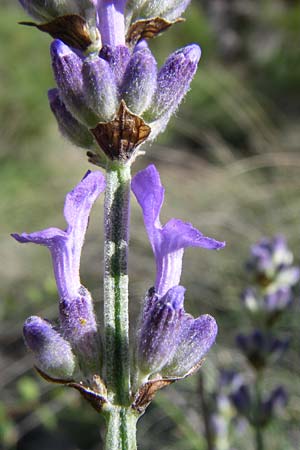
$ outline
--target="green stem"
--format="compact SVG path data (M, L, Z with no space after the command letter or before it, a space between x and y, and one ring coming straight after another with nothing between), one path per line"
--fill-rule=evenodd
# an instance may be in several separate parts
M106 376L109 400L116 405L129 406L130 402L129 328L128 319L128 253L130 198L130 167L119 164L111 165L107 168L104 214L105 241L104 246L104 311L105 345Z
M137 416L131 408L114 407L110 412L108 417L107 424L107 429L105 445L105 450L137 450L136 439L136 428Z

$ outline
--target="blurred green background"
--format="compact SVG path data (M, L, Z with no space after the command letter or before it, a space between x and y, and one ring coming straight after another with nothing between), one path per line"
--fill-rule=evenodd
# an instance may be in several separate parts
M160 63L172 51L190 42L200 43L204 54L190 92L164 135L147 150L147 155L136 163L134 172L153 161L159 168L167 192L162 220L174 217L189 220L205 234L227 242L227 248L219 252L191 249L186 252L182 282L187 288L186 309L193 314L210 313L217 318L220 330L217 342L202 370L207 390L214 390L217 366L230 364L246 370L246 363L234 346L234 335L250 326L240 305L239 295L248 282L244 268L250 245L264 235L285 234L299 264L300 230L300 127L299 116L300 94L300 6L298 0L194 0L185 16L187 20L154 41L151 46ZM49 37L35 30L19 26L16 22L27 19L16 1L0 0L0 159L1 274L0 331L0 447L9 450L62 449L67 450L102 449L103 420L71 390L50 385L39 379L32 368L32 360L22 343L22 322L32 313L55 320L57 314L57 295L48 251L37 246L20 246L8 236L12 232L33 231L50 226L64 227L62 209L65 195L80 179L89 167L83 151L72 147L60 136L47 102L47 90L54 86L49 59ZM140 449L185 450L205 450L197 375L160 393L140 422L139 433ZM288 406L282 417L267 431L267 450L298 449L300 437L299 301L297 297L293 308L280 324L280 333L292 337L293 346L278 366L268 374L266 389L281 383L286 386L290 396ZM144 230L140 211L133 200L130 266L131 313L134 324L145 291L154 283L154 262ZM93 295L100 315L102 298L102 213L100 200L93 212L82 259L82 279ZM233 436L232 446L239 450L252 450L251 431L246 428L241 435Z

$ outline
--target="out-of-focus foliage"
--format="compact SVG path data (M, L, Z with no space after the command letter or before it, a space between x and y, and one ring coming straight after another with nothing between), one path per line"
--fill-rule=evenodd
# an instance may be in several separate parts
M239 307L239 295L246 283L243 266L250 245L264 235L285 234L299 264L300 249L299 225L300 217L300 124L299 120L300 52L299 42L300 8L297 0L195 0L186 15L187 21L154 41L151 46L160 63L173 50L190 42L199 42L203 51L198 73L191 90L169 129L137 164L135 170L153 161L159 167L163 183L167 187L165 217L175 216L191 221L205 233L227 242L227 248L217 253L192 249L186 252L182 283L187 287L186 309L195 315L209 312L217 318L220 330L217 343L202 369L207 387L212 390L217 374L216 366L227 364L246 366L243 359L234 348L234 336L247 322ZM23 321L32 313L52 319L57 316L57 296L48 253L42 248L18 246L9 236L10 232L32 231L50 226L64 227L61 211L65 194L75 185L89 167L81 150L73 148L59 136L54 119L48 109L46 91L54 85L49 60L49 38L36 30L22 27L16 21L27 19L16 1L1 1L0 20L0 192L1 239L0 366L0 442L6 450L62 449L66 450L101 449L102 419L72 391L46 384L33 371L31 357L24 347L21 334ZM206 450L197 376L159 394L139 425L140 449L185 450ZM299 359L299 298L280 325L280 331L292 336L292 346L276 371L276 380L271 371L267 375L268 389L280 382L286 386L290 396L287 413L267 431L267 450L296 449L300 440ZM144 292L154 283L154 265L137 204L133 202L130 268L131 272L131 311L135 319ZM99 314L101 310L102 218L101 200L92 215L83 257L82 278L93 294ZM252 450L250 430L245 428L232 444L240 450Z

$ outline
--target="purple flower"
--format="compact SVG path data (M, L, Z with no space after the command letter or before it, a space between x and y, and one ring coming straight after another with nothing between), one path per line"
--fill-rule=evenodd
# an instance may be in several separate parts
M263 299L264 309L270 313L272 313L279 312L285 309L290 305L293 300L292 290L288 287L282 287L275 291L275 292L265 295Z
M274 361L280 358L281 356L287 348L290 340L284 339L286 340L279 339L261 331L256 330L248 335L242 334L237 335L236 340L237 344L239 348L245 355L249 361L256 369L260 369L266 365L270 360Z
M237 410L240 414L246 417L253 426L265 427L272 420L277 410L285 406L287 402L287 394L282 386L275 388L267 398L262 398L259 403L252 389L251 391L247 385L243 385L230 395L230 399Z
M230 395L230 398L235 407L239 413L248 417L251 415L252 411L252 400L248 385L243 384L235 391Z
M160 132L164 131L171 116L176 110L189 88L196 71L201 54L201 50L198 45L193 44L178 50L170 55L158 73L157 80L157 87L150 107L145 116L149 115L149 124L152 130L150 137L153 140Z
M252 271L257 278L258 283L263 287L267 287L268 291L273 292L280 287L290 287L296 284L300 277L300 271L298 267L292 267L293 255L287 246L285 236L279 235L272 238L263 238L251 248L251 256L247 265L248 269Z
M101 172L98 171L94 172L88 172L82 180L72 191L67 194L64 207L64 215L68 226L65 231L57 228L50 228L32 233L12 234L15 239L22 243L32 242L38 244L48 247L51 253L56 282L60 298L72 298L76 297L81 286L79 275L80 257L83 244L88 223L89 215L93 204L99 195L105 188L105 179Z
M180 322L180 331L175 351L173 355L170 355L168 362L161 373L165 376L174 377L182 377L199 364L205 355L209 350L215 341L218 330L217 324L214 318L207 314L194 319L194 317L189 314L185 313Z
M67 118L66 112L51 106L63 132L74 143L82 145L82 139L78 140L78 131L73 127L74 121L79 121L80 138L84 135L85 127L93 129L100 122L109 122L115 119L122 99L133 114L141 115L146 125L152 131L141 141L136 139L136 146L141 145L147 138L152 140L164 130L170 118L187 92L197 68L201 53L200 48L194 44L184 47L171 54L157 74L156 62L142 37L137 34L137 42L133 49L126 39L131 24L139 18L146 19L160 17L170 20L177 19L187 6L190 0L137 1L133 2L122 0L48 0L19 0L25 10L41 22L50 21L50 34L61 39L56 39L51 47L51 54L53 70L62 103L70 114ZM70 15L74 18L65 18L61 21L60 17ZM69 124L66 131L65 121L66 116ZM53 24L52 19L57 19Z
M50 107L52 111L55 116L60 130L63 136L69 139L73 144L86 149L93 149L96 145L93 136L87 127L74 118L71 113L67 109L60 97L58 89L55 88L48 91L48 96Z
M263 401L261 411L261 419L263 424L267 424L274 416L277 411L285 407L288 401L288 397L286 391L282 386L278 386L278 387L274 389L268 397L268 398Z
M195 319L190 315L185 312L183 306L185 289L181 286L176 286L169 289L166 294L160 297L151 289L146 297L142 314L141 322L137 337L137 364L143 379L149 375L160 372L163 377L182 377L198 364L211 347L215 340L217 333L217 325L213 317L207 315L203 315Z
M190 224L177 219L172 219L163 226L160 224L159 216L164 196L164 189L161 184L158 172L154 166L150 166L136 174L132 181L132 189L143 211L144 221L148 235L156 260L156 276L155 287L146 298L142 315L140 328L137 338L137 362L140 370L144 375L160 371L164 377L182 377L197 365L214 342L217 334L217 325L214 319L208 315L203 315L195 319L184 311L183 306L185 289L179 285L182 267L182 260L184 248L193 246L214 249L222 248L225 244L204 236Z
M162 226L159 217L164 198L164 189L160 180L159 174L154 165L150 165L145 169L137 173L132 181L132 189L142 209L145 225L155 258L156 262L156 273L155 290L160 297L166 294L169 289L179 284L182 268L182 261L184 249L188 247L200 247L208 249L219 249L224 247L225 243L206 237L189 223L176 219L172 219Z
M126 0L99 0L97 8L99 29L101 34L102 44L105 45L107 44L115 47L119 45L125 45L125 23L124 12Z
M51 50L52 66L55 78L59 91L59 95L69 111L78 121L89 127L95 126L99 120L97 114L93 111L92 106L88 102L87 95L84 89L83 76L83 58L60 40L56 39L51 45Z
M105 179L101 172L88 172L81 182L67 195L64 208L64 215L68 226L65 231L55 228L51 228L29 234L25 233L11 235L18 241L22 243L32 242L48 247L52 256L53 267L60 299L60 324L62 336L70 342L78 360L80 368L84 374L98 372L100 365L100 343L97 331L97 325L90 294L81 284L79 274L80 258L90 212L95 201L105 187Z
M244 305L249 312L254 315L258 315L263 316L268 324L273 324L281 315L291 304L294 298L291 287L284 286L286 287L281 287L262 296L260 294L256 289L251 288L247 288L243 293L241 298Z
M33 352L38 368L39 368L48 375L55 378L70 378L74 372L75 364L75 359L70 345L53 327L49 322L36 316L32 316L26 320L23 330L24 337L27 347Z
M133 54L129 62L124 75L124 79L122 85L122 96L126 103L129 109L139 115L143 114L145 110L147 110L151 103L156 89L157 65L155 59L147 46L140 49L137 48Z
M180 286L176 286L169 290L163 297L159 298L155 293L150 291L145 301L143 316L138 334L137 363L141 372L146 375L157 372L165 365L176 349L181 322L181 318L183 314L184 288Z

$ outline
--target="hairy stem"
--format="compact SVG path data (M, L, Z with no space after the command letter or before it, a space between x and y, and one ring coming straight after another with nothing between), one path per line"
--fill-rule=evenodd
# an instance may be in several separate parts
M136 441L136 428L137 416L131 408L114 407L110 412L108 417L107 424L107 431L105 445L105 450L137 450Z
M128 269L129 214L130 202L130 167L119 164L111 164L107 170L104 212L105 241L104 246L104 311L105 343L106 375L109 399L113 404L125 407L130 405L130 381L129 348L128 301Z

